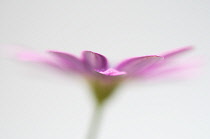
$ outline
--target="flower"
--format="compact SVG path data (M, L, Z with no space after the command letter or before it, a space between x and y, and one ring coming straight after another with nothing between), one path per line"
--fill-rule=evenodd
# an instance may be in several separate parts
M18 54L18 58L24 60L36 62L58 69L66 73L72 72L80 75L86 79L92 89L93 96L95 97L96 103L93 118L90 125L89 131L87 135L87 139L95 139L97 135L98 126L101 118L103 107L104 102L112 95L117 87L124 81L130 79L141 79L158 77L162 77L169 74L176 73L181 73L178 71L182 71L196 65L192 60L192 59L181 65L178 63L176 57L179 55L192 49L192 47L188 46L190 47L185 47L165 53L158 55L151 55L136 57L129 58L124 60L115 66L110 68L108 61L106 57L100 54L90 51L83 51L80 57L77 57L71 54L64 52L56 51L52 50L48 51L49 55L32 52L26 51L22 51ZM183 63L183 58L181 62Z
M183 48L171 51L163 54L157 55L151 55L136 57L129 58L124 60L118 64L114 67L110 67L107 58L101 54L90 51L82 51L81 57L77 57L71 54L64 52L51 50L47 52L51 55L47 55L49 56L39 54L32 52L22 52L17 55L23 60L33 61L41 63L61 70L65 72L73 72L82 76L86 78L93 91L94 95L96 99L99 104L103 103L107 98L112 95L114 91L121 82L129 79L138 78L153 77L158 75L162 75L165 73L171 73L176 72L179 68L183 69L179 66L172 67L168 67L174 58L179 55L192 49L192 47L183 47Z

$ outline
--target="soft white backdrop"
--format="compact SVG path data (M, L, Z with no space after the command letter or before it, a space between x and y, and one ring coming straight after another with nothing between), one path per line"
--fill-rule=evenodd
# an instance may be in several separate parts
M137 139L210 139L210 96L209 89L210 75L208 71L210 70L209 62L210 28L210 1L206 0L176 0L172 1L160 0L96 0L60 0L0 0L0 42L1 46L0 73L0 139L84 139L87 129L93 106L88 88L84 81L74 75L66 76L60 75L54 71L50 72L46 69L35 66L37 65L26 64L10 59L5 56L5 45L9 44L25 46L25 48L42 52L49 49L65 51L79 55L81 50L91 50L106 55L112 64L116 63L121 60L128 57L145 55L150 54L158 54L164 51L187 45L194 45L196 49L188 56L201 56L204 61L200 75L187 80L174 80L147 82L139 81L127 83L118 90L116 95L107 106L99 134L99 139L128 139L132 138Z

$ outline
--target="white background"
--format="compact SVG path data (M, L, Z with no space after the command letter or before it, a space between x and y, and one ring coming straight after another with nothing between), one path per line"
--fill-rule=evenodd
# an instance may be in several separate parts
M124 84L117 92L116 96L110 100L105 110L102 124L99 134L99 139L190 139L210 139L210 101L209 84L210 78L209 69L210 21L210 2L207 0L175 0L171 1L163 0L111 0L59 0L0 0L0 42L1 46L0 73L0 139L84 139L86 134L93 107L92 101L88 87L82 79L74 75L64 76L54 71L50 72L48 69L42 68L32 64L25 64L5 57L5 45L10 44L23 46L28 49L43 52L48 49L64 51L79 55L82 50L91 50L106 55L113 65L114 64L128 57L152 54L158 54L162 52L183 46L190 45L195 45L195 50L188 57L201 57L204 62L200 75L183 80L151 81L150 82L138 81Z

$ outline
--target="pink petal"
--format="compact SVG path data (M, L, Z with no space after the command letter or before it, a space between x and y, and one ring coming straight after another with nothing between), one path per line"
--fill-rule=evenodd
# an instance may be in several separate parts
M103 56L103 55L89 51L83 51L82 55L84 63L87 69L89 69L91 71L105 71L108 67L108 63L106 57Z
M53 58L47 55L45 55L38 53L30 51L29 51L23 50L25 51L20 51L16 52L16 57L21 60L26 61L34 62L50 66L55 68L62 69L58 63L55 62Z
M161 54L162 57L163 55L164 59L172 58L170 57L176 56L183 53L193 49L193 47L192 46L188 46L186 47L185 47L171 51Z
M115 69L121 71L125 71L127 73L132 75L143 70L144 70L149 67L161 60L163 59L163 57L154 55L150 56L146 56L140 57L136 57L125 60L118 65L117 65Z
M49 53L50 53L57 57L57 59L64 68L75 71L76 72L85 72L85 69L83 64L81 60L74 56L70 54L63 52L56 51L50 50Z
M177 60L177 56L179 56L179 55L189 51L190 50L194 49L193 48L192 46L189 46L185 47L174 50L161 54L159 55L165 58L164 59L164 60L160 62L153 65L146 70L148 71L155 70L159 68L167 66L169 64L175 64Z
M150 79L154 79L154 78L158 79L166 77L179 78L193 77L196 75L200 74L201 67L203 66L203 59L199 57L195 57L186 59L184 59L180 61L174 61L176 60L158 63L144 71L139 74L140 77L142 77Z
M185 78L194 77L194 76L199 74L200 73L200 69L201 63L198 63L198 61L194 63L185 63L177 65L159 68L141 73L140 76L141 77L148 79L158 79L165 78L167 77L180 79Z

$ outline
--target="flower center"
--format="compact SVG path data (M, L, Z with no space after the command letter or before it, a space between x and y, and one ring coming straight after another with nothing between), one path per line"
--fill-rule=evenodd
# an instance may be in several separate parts
M99 73L110 76L114 76L123 75L127 73L125 72L118 71L115 69L110 68L105 71L100 71Z

